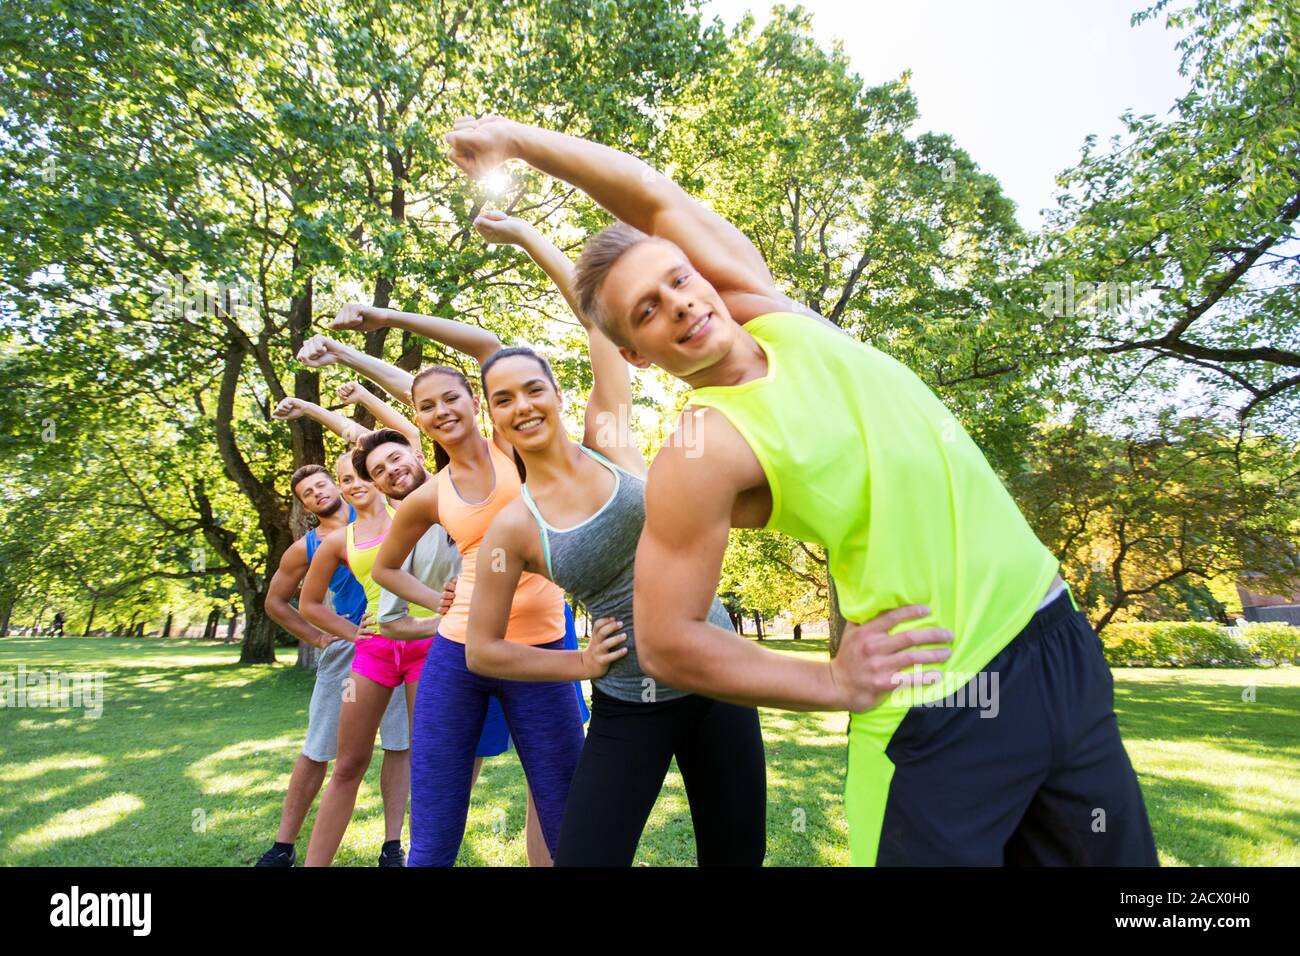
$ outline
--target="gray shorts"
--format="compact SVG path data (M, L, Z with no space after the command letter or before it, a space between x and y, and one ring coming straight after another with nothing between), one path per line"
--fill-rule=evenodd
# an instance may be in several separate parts
M301 752L309 759L320 762L327 762L336 758L340 711L347 678L351 677L356 646L352 641L341 640L331 643L319 655L315 684L310 703L306 739ZM395 688L380 726L381 747L386 750L406 750L410 746L408 721L404 687Z

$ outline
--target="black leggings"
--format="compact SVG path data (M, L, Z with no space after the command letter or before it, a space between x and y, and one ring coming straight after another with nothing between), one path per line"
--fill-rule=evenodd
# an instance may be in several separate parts
M593 688L590 725L566 801L555 866L631 866L641 834L675 755L683 778L693 822L698 865L762 865L766 846L766 781L764 752L757 710L693 695L657 703L632 703L619 700Z

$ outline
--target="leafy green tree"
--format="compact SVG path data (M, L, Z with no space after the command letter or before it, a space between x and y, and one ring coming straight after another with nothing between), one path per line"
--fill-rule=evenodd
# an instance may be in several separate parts
M1013 478L1012 488L1042 540L1062 561L1062 569L1099 632L1113 621L1139 615L1150 618L1223 616L1223 608L1208 589L1214 578L1256 570L1278 585L1296 574L1300 557L1300 508L1297 504L1297 449L1294 443L1259 435L1239 435L1216 420L1166 416L1143 430L1120 436L1091 429L1083 419L1044 429L1029 470Z
M100 506L147 517L169 544L151 551L157 573L197 574L177 561L199 541L233 585L247 619L242 661L273 661L274 627L261 611L270 570L305 524L284 483L294 466L324 459L325 439L310 419L273 426L268 409L288 394L320 402L321 374L291 362L315 323L357 298L478 321L507 338L541 329L541 322L516 310L530 289L514 277L519 261L476 240L469 223L487 197L464 184L445 158L441 135L457 116L489 107L537 117L584 132L644 140L652 122L642 111L703 62L710 37L680 2L462 4L295 2L112 4L24 0L0 12L0 46L6 53L0 103L7 135L0 142L0 291L11 352L5 383L48 405L70 446L94 455ZM526 181L505 184L498 199L512 210L543 219L566 198ZM423 357L419 341L390 342L381 331L365 335L364 349L414 367ZM134 443L118 418L167 421L170 434ZM57 468L48 449L22 473L41 482ZM8 436L22 445L26 419Z
M1134 25L1165 16L1167 24L1190 31L1181 42L1181 71L1191 84L1167 118L1124 114L1125 131L1103 147L1089 136L1079 163L1061 175L1060 207L1048 219L1038 277L1046 311L1044 351L1059 354L1052 343L1066 343L1065 353L1089 357L1093 383L1113 388L1139 375L1151 381L1194 375L1245 414L1266 410L1274 424L1293 422L1300 388L1300 257L1297 253L1296 218L1300 211L1300 6L1293 0L1201 0L1181 8L1162 0L1133 16Z
M827 587L825 551L819 547L795 540L781 534L755 529L736 529L731 532L731 540L724 560L719 590L733 596L735 610L769 619L785 613L793 625L826 619L829 594Z

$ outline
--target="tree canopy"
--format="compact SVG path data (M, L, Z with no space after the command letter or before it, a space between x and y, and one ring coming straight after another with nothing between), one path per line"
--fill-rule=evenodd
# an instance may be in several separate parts
M591 385L578 326L544 276L518 249L483 244L470 224L488 203L530 220L571 255L606 216L563 184L517 170L490 185L466 183L446 157L442 136L457 116L496 112L633 150L739 225L755 241L787 293L917 370L980 443L1101 623L1123 614L1200 614L1213 606L1196 598L1215 574L1293 570L1299 524L1281 503L1296 500L1295 414L1300 372L1294 220L1300 209L1296 100L1300 14L1294 1L1207 0L1173 11L1165 0L1134 16L1136 29L1163 18L1189 28L1182 67L1190 87L1167 118L1126 116L1126 134L1103 148L1089 138L1042 233L1026 234L999 184L947 135L912 132L919 110L906 75L869 87L838 48L817 43L805 10L778 6L761 30L750 17L729 30L686 0L516 0L495 4L338 0L124 3L15 0L0 11L0 378L11 400L0 406L0 613L32 621L44 608L118 624L175 613L191 622L232 604L246 616L245 662L272 661L277 630L261 612L268 576L307 521L286 487L291 470L342 450L309 417L278 423L269 413L287 395L327 405L344 372L303 367L292 356L346 302L363 301L477 323L507 342L538 343L551 358L572 410ZM834 599L821 551L762 531L735 534L723 585L751 613L824 620ZM635 431L651 455L686 395L662 373L638 372ZM412 335L384 330L339 336L404 368L459 359ZM1206 407L1185 407L1188 375Z

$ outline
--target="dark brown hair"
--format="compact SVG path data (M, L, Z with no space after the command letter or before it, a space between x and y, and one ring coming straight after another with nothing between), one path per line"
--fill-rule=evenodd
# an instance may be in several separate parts
M480 378L484 395L487 396L486 376L491 367L501 359L519 356L527 357L537 362L552 385L559 392L558 385L547 360L528 346L513 346L498 350L482 364Z
M296 497L298 497L296 490L297 486L300 482L313 475L318 474L324 474L333 484L334 478L324 466L319 464L307 464L300 467L293 472L290 482L291 493Z
M415 394L416 385L425 379L435 374L447 375L457 380L472 399L474 392L469 380L459 369L444 365L434 365L425 368L415 375L412 381L411 390L411 401L415 404ZM435 471L439 471L449 463L449 456L445 449L435 440L431 439L434 445L434 457Z
M381 429L370 432L361 438L352 454L352 462L354 468L362 479L368 482L373 482L365 461L369 453L382 444L394 442L410 448L410 443L406 436L400 432L393 429Z
M521 356L532 359L539 365L557 393L559 389L550 366L546 359L527 346L515 346L501 349L496 352L481 365L481 373L480 377L484 395L488 394L486 382L486 376L489 370L500 360L505 358ZM521 482L526 480L526 469L517 449L512 448L516 466Z

